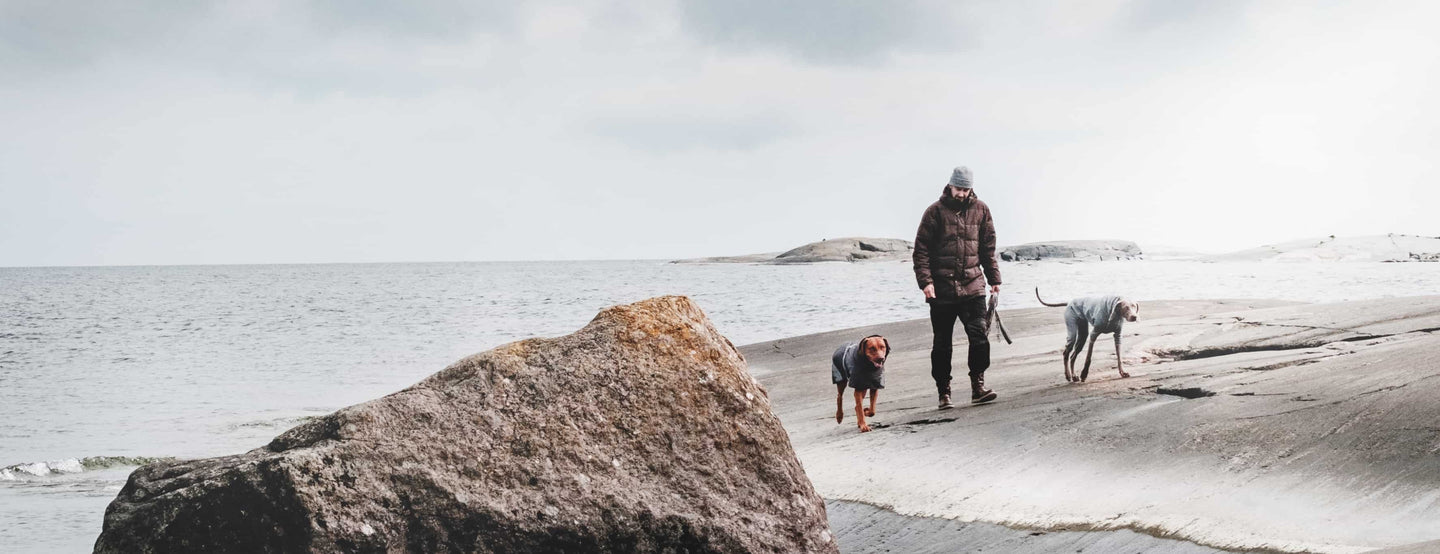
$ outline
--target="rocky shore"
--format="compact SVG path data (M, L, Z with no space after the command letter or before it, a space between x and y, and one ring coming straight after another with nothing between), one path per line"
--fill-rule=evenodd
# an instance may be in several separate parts
M842 551L853 552L948 541L958 531L944 521L991 523L1015 532L973 535L981 545L988 535L1021 551L1083 551L1095 531L1127 532L1192 543L1188 546L1147 545L1137 551L1192 552L1194 545L1223 550L1351 553L1436 540L1440 531L1440 402L1440 296L1323 304L1295 304L1272 301L1142 301L1139 321L1125 326L1124 353L1131 378L1119 379L1108 337L1097 346L1089 383L1066 384L1059 359L1064 332L1060 308L1005 311L1005 322L1015 344L992 343L994 362L986 380L1001 396L995 403L938 412L928 368L929 326L925 319L758 343L740 348L769 394L817 491L828 500ZM873 333L885 334L894 347L873 433L859 434L852 418L836 425L833 389L825 376L834 346ZM926 519L915 525L897 525L890 514L835 510L836 501L856 502ZM1030 532L1047 542L1043 548L1024 541ZM965 344L962 336L955 347L962 368Z
M579 551L799 552L1114 551L1154 553L1427 551L1440 534L1440 366L1440 295L1329 304L1253 300L1151 301L1141 303L1141 320L1125 327L1123 355L1132 378L1118 378L1107 338L1098 347L1088 384L1064 383L1059 358L1064 333L1060 308L1017 309L1003 314L1014 344L995 342L988 382L1001 396L993 403L938 412L928 371L929 322L912 320L733 347L687 298L665 297L605 310L582 330L562 338L521 340L462 360L408 389L304 423L252 452L203 460L158 460L136 470L108 510L95 552L423 551L428 552ZM837 426L827 364L835 346L871 333L884 334L893 348L873 433L858 433L851 415Z

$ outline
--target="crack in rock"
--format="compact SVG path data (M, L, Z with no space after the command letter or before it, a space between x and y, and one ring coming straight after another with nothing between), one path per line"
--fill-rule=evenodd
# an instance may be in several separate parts
M784 354L790 356L791 359L795 359L800 356L782 349L779 342L773 342L772 345L772 351L778 353Z
M1321 359L1330 357L1329 355L1321 358L1315 358L1295 360L1290 360L1266 365L1258 366L1241 367L1240 370L1255 371L1269 371L1291 367L1308 365L1318 363Z
M1203 347L1195 349L1172 348L1161 351L1151 351L1154 355L1180 361L1191 360L1246 353L1297 350L1325 347L1334 344L1384 339L1417 333L1431 334L1440 331L1440 327L1416 329L1386 334L1370 334L1348 329L1322 327L1274 324L1270 326L1285 327L1300 327L1316 330L1326 330L1356 333L1356 336L1332 339L1323 339L1277 344L1256 344L1252 343L1212 347ZM1252 368L1255 369L1278 369L1278 367ZM1346 354L1352 352L1343 352L1335 355ZM1255 325L1271 325L1265 324L1255 323Z
M1176 396L1188 399L1194 399L1206 397L1215 396L1217 393L1202 388L1196 387L1175 388L1159 387L1154 391L1158 394Z
M873 429L880 429L894 427L921 426L957 421L958 417L952 417L950 418L930 418L914 420L892 424L878 423L869 426Z

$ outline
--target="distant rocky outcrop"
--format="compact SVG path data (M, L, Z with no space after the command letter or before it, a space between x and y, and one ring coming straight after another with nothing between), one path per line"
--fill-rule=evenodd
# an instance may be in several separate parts
M583 329L566 337L518 341L462 360L405 390L321 417L283 433L266 446L243 454L208 459L151 463L136 470L107 511L95 552L838 552L826 523L826 514L761 386L751 378L741 355L685 297L664 297L604 310Z
M853 262L909 260L913 252L913 244L906 240L885 238L848 237L823 240L807 244L778 254L762 254L677 260L671 263L748 263L781 264L827 262Z
M1213 251L1209 251L1197 249L1191 247L1164 245L1145 243L1140 246L1145 260L1191 260L1216 253Z
M1440 237L1430 237L1396 234L1349 237L1332 236L1268 245L1224 254L1202 257L1204 261L1222 262L1237 261L1291 262L1310 262L1314 261L1343 262L1440 262Z
M868 261L910 259L914 249L911 242L900 239L874 238L839 238L825 240L804 245L782 253L774 258L774 263L801 263L835 261Z
M1070 260L1118 260L1139 259L1144 254L1135 242L1120 240L1071 240L1061 241L1037 242L1005 247L1001 249L1000 258L1005 261L1025 261L1059 259Z

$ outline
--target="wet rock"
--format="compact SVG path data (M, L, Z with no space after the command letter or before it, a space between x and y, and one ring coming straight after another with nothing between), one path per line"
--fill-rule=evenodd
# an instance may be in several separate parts
M153 463L136 470L107 511L95 552L296 552L300 551L523 552L835 552L823 504L802 469L762 387L748 375L743 357L685 297L664 297L604 310L585 328L567 337L519 341L462 360L405 390L322 417L287 431L262 448L230 457Z

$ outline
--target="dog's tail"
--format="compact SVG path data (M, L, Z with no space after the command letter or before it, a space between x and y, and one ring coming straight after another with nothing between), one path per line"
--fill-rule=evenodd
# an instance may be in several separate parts
M1065 303L1057 303L1059 304L1045 302L1040 296L1038 290L1037 286L1035 290L1037 299L1042 305L1049 307L1064 307L1068 305Z

